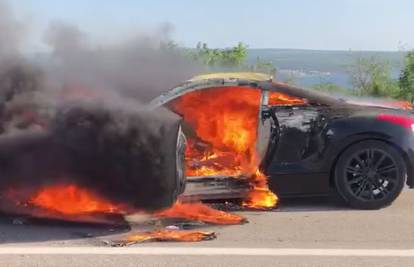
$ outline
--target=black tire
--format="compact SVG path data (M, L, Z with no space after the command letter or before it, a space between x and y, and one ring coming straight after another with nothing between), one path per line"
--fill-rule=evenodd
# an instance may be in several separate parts
M400 153L392 146L384 142L373 140L368 140L353 145L346 149L340 156L335 167L335 186L337 191L344 201L352 207L359 209L379 209L390 205L400 194L405 184L406 178L406 165L404 160Z
M165 177L173 177L164 183L168 184L168 188L173 188L173 190L168 190L168 194L165 195L165 207L171 206L177 200L178 196L184 192L186 183L185 170L185 159L186 139L181 128L181 120L176 118L177 120L170 121L165 127L165 131L163 131L162 138L163 145L162 146L163 150L159 151L161 156L164 174Z

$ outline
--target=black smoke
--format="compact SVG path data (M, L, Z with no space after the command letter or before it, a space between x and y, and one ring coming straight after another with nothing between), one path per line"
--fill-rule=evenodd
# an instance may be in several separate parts
M145 106L145 102L195 74L201 69L189 61L180 50L174 47L169 38L169 27L162 26L156 33L132 36L127 40L106 44L92 44L87 35L77 27L60 22L52 22L43 39L50 46L50 52L41 55L42 61L24 56L25 25L14 17L10 8L0 0L0 193L21 188L34 192L46 185L59 184L76 184L87 188L116 203L126 204L136 209L151 210L172 206L178 191L176 179L176 142L180 118L165 109L150 110Z
M53 22L45 34L45 39L52 50L52 56L45 68L53 81L66 84L81 83L89 88L101 90L112 91L116 88L116 92L126 97L131 97L140 101L148 101L202 71L201 67L195 64L182 49L176 48L173 42L168 38L170 27L161 27L157 32L150 34L139 34L131 36L128 40L106 44L92 45L87 35L77 27L60 22Z

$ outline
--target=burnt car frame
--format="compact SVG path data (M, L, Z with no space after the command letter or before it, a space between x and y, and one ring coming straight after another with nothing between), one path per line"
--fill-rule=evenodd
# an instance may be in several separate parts
M335 190L352 207L366 209L377 209L388 205L397 198L406 183L410 188L414 187L414 143L413 130L414 120L410 112L376 105L366 106L349 103L345 100L314 91L299 88L273 81L269 75L257 73L218 73L196 77L154 99L150 104L154 108L167 105L173 100L193 91L236 86L246 88L259 89L261 93L260 107L258 111L258 135L256 148L262 159L260 168L268 176L270 189L282 197L326 195ZM273 91L289 97L301 99L305 102L269 104L269 96ZM220 198L227 193L226 197L232 198L242 191L223 182L220 194ZM193 181L217 181L218 177L188 177L187 186ZM214 198L214 193L204 195L204 199Z

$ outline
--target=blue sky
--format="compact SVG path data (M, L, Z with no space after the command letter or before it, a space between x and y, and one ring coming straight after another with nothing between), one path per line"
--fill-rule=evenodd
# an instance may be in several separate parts
M198 41L206 42L212 47L227 47L241 41L253 48L289 48L347 50L397 50L401 48L414 48L414 1L410 0L268 0L247 1L219 0L198 1L184 0L165 1L157 0L72 0L68 1L58 0L9 0L19 17L29 21L31 26L33 47L41 49L40 36L51 20L62 20L76 25L100 39L126 36L133 31L150 31L155 29L162 23L167 22L174 26L172 38L182 45L195 46Z

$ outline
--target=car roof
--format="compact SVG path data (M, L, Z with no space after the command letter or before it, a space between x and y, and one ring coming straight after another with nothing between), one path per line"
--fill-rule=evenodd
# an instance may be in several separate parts
M253 72L222 72L220 73L214 73L199 75L192 78L186 81L180 85L162 94L151 101L149 106L160 106L167 102L188 92L215 87L238 86L249 86L271 91L277 91L299 97L307 98L311 102L318 102L322 104L334 105L343 104L345 103L326 94L289 85L281 82L273 81L273 77L268 74Z
M222 72L218 73L211 73L199 75L192 78L187 81L193 82L205 80L216 79L227 79L231 80L233 79L242 80L257 81L255 82L266 81L271 81L273 78L273 76L268 74L255 72Z

